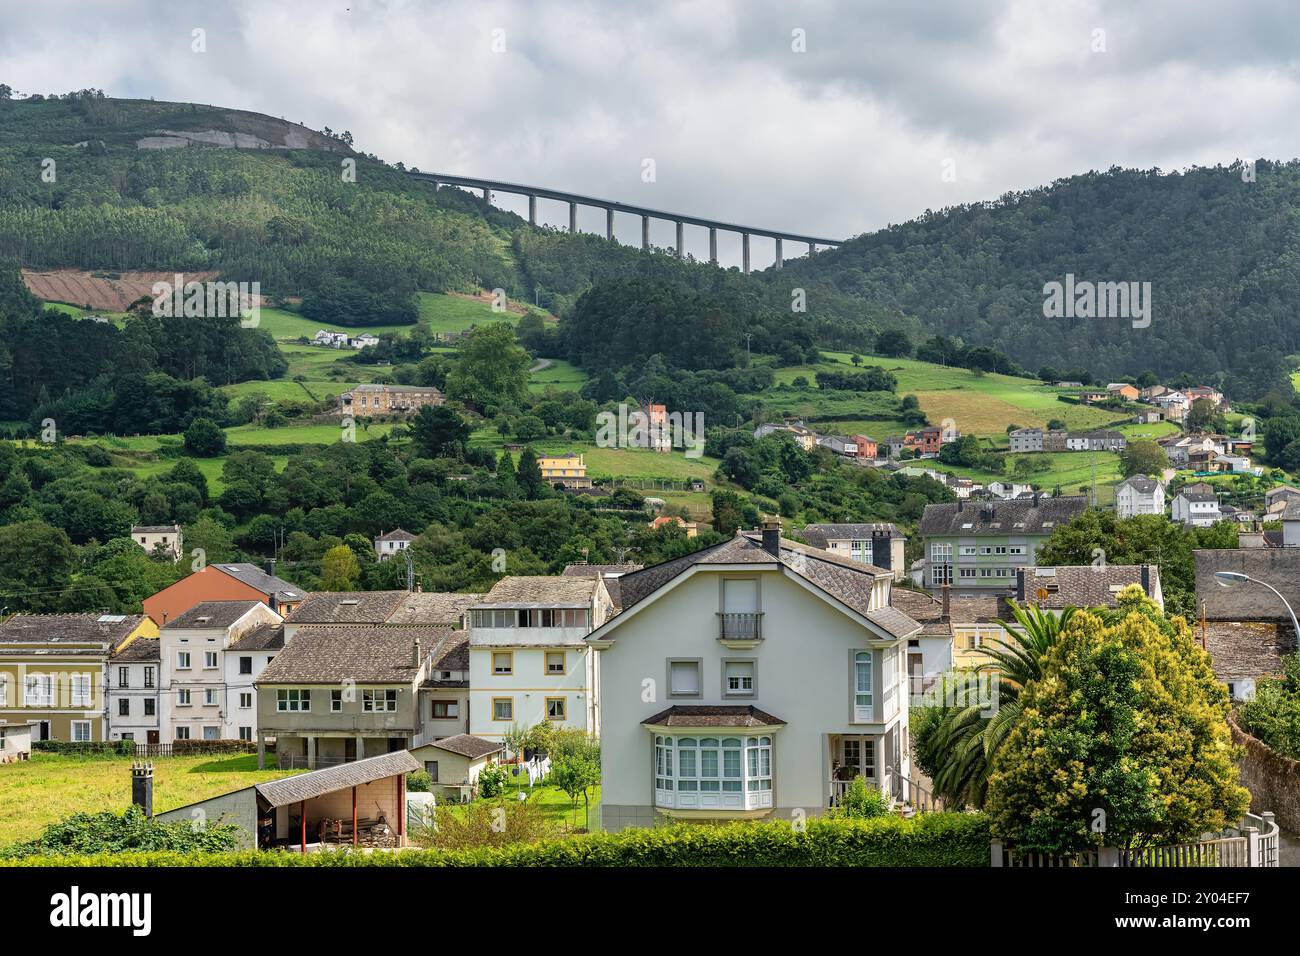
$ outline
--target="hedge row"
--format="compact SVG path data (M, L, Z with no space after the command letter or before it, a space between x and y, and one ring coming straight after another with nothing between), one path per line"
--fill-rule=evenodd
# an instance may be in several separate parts
M135 754L135 742L127 740L115 741L79 742L48 740L32 741L32 751L60 754L83 755L131 756Z
M829 867L976 867L989 865L989 826L986 816L976 813L935 813L904 819L892 816L866 820L811 820L804 831L796 831L788 822L736 823L720 826L681 824L663 827L625 830L615 834L598 833L505 847L452 850L411 850L393 853L356 853L346 850L302 855L292 852L174 853L134 853L32 857L13 863L19 866L150 866L221 867L266 866L505 867L738 867L742 866Z

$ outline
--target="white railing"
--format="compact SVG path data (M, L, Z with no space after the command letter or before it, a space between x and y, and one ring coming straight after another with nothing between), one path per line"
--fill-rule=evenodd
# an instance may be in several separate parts
M1207 834L1199 841L1143 848L1102 847L1077 853L1055 854L1014 850L996 839L991 842L991 867L1062 868L1120 867L1125 868L1278 867L1279 829L1271 811L1259 815L1247 814L1238 826L1230 828L1219 834Z

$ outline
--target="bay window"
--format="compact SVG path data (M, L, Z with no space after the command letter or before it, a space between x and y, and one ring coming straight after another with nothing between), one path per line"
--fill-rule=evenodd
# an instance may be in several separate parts
M709 736L679 736L655 735L655 801L657 806L680 809L766 809L772 807L771 737Z

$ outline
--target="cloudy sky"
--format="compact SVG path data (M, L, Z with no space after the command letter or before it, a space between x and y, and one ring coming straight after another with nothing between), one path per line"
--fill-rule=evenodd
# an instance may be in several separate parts
M1175 169L1260 156L1287 159L1300 155L1300 19L1284 0L1150 0L1139 5L1119 0L952 0L796 3L767 0L542 3L535 0L82 0L0 1L0 80L25 93L99 87L110 95L199 102L241 108L353 133L359 149L421 168L536 184L763 227L834 236L856 235L942 207L1113 165ZM602 212L591 210L579 220L583 228L603 229ZM672 245L671 224L656 225L655 242ZM206 53L191 51L195 29L206 30ZM558 207L541 212L558 224L568 213ZM654 182L642 181L646 160L654 160ZM703 235L688 240L690 251L704 251ZM620 233L631 239L640 226L626 222Z

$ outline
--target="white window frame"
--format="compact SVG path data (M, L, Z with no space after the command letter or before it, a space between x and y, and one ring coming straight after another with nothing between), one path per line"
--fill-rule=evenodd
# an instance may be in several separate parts
M71 727L70 732L70 738L72 742L91 742L93 738L92 729L90 720L72 720L70 723Z
M179 650L176 653L176 668L179 670L188 670L192 669L191 664L191 655L189 651Z
M277 697L276 702L277 712L286 713L309 713L311 709L311 690L306 688L279 688L276 692Z
M854 651L853 664L853 686L854 690L853 711L855 722L874 722L875 717L874 702L874 665L873 652L869 650Z
M93 696L93 681L91 675L74 673L69 676L70 707L91 707Z
M365 689L362 693L362 709L364 713L390 713L397 711L398 695L397 689Z
M737 810L764 809L772 807L772 737L768 735L746 737L732 732L656 736L654 740L655 760L654 782L656 806L668 808Z

